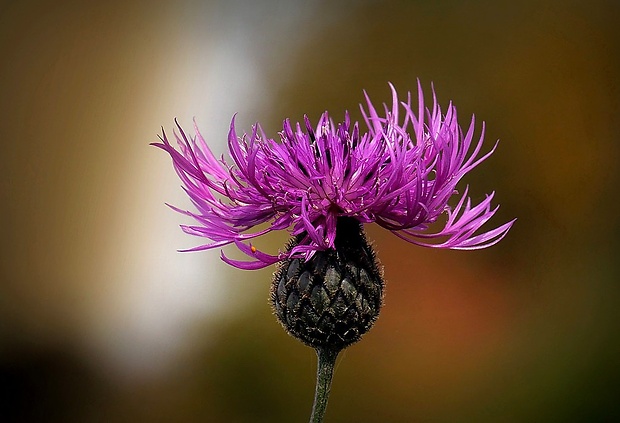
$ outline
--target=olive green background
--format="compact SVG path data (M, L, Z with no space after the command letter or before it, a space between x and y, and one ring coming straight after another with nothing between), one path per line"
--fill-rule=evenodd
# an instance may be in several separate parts
M230 117L239 110L238 125L246 130L258 119L274 138L284 117L317 119L323 109L339 120L347 108L356 116L364 88L377 103L389 100L388 80L404 95L420 78L428 96L433 81L441 105L453 101L465 126L473 113L487 124L486 147L501 139L496 154L467 177L475 200L496 189L500 209L492 224L519 218L505 240L489 250L470 252L426 249L410 245L378 227L367 226L388 280L385 306L374 329L339 358L326 421L335 422L597 422L620 418L620 328L618 253L620 7L618 1L542 1L156 2L129 0L124 2L28 1L0 3L0 113L1 164L0 347L1 421L295 422L308 420L314 388L315 353L285 334L272 315L267 300L272 269L253 272L232 269L220 262L217 251L183 254L175 251L201 242L181 233L177 225L188 220L166 208L164 201L190 208L167 156L149 146L163 126L171 133L174 116L189 130L193 116L218 154L223 154ZM260 241L267 251L275 251L287 241L284 233Z

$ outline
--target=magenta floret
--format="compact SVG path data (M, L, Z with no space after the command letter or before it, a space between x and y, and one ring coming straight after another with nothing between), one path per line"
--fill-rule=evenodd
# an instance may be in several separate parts
M206 238L211 242L185 251L195 251L221 247L233 243L254 260L249 262L233 260L221 253L225 262L242 269L258 269L289 258L310 259L316 251L334 248L337 218L345 216L354 218L363 223L375 222L409 242L426 247L461 249L480 249L498 243L506 234L515 220L484 232L478 231L498 210L490 205L494 192L473 206L466 187L461 195L455 188L463 176L491 155L496 147L481 156L484 134L484 122L480 137L474 138L475 120L473 116L466 132L458 125L456 108L451 103L443 115L433 90L433 108L426 108L421 87L418 81L418 103L412 106L411 94L401 103L391 83L392 107L385 105L381 116L365 93L366 107L360 106L367 129L361 132L357 122L352 124L347 112L343 122L335 124L325 111L314 128L305 116L303 126L285 119L279 141L267 138L259 125L254 125L251 134L237 135L233 116L228 137L228 144L232 163L215 158L195 124L195 137L188 137L178 123L174 134L180 150L173 148L164 131L157 146L168 152L187 193L196 207L197 212L174 209L195 219L198 224L181 226L186 233ZM287 229L302 240L291 250L272 255L257 250L248 240L272 231ZM261 231L252 232L252 228L263 223L270 225ZM452 197L458 197L455 207L448 204ZM447 216L440 225L441 215Z

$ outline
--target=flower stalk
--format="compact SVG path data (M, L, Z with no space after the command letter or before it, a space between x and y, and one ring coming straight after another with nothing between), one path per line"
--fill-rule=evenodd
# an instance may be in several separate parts
M311 423L322 423L324 419L331 387L332 380L336 359L340 351L339 349L318 347L316 350L318 360L317 369L317 377L314 401L310 422Z

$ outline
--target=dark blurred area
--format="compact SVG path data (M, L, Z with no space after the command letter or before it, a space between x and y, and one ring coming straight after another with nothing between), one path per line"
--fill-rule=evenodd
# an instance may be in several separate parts
M388 80L402 93L414 91L419 77L428 97L433 82L441 105L454 101L464 126L475 113L478 131L485 120L487 150L500 138L499 148L491 158L466 177L476 200L495 190L500 209L491 225L519 218L505 240L490 249L472 252L430 250L410 245L378 227L367 226L388 280L385 306L373 331L339 357L326 422L603 422L620 420L620 376L618 236L620 52L619 1L378 1L152 2L132 0L101 3L25 1L0 4L0 75L2 224L0 278L0 421L33 422L147 421L280 422L306 421L310 413L316 364L314 352L286 335L272 315L267 300L272 269L250 273L226 267L214 251L180 255L176 250L199 243L180 233L181 216L167 210L164 204L186 201L167 157L148 146L163 125L169 129L175 116L187 126L194 115L218 154L223 153L229 120L237 110L242 128L258 119L274 138L284 118L299 120L306 113L314 122L325 109L338 121L348 108L357 119L364 89L376 103L389 100ZM283 247L286 235L269 238L271 252Z

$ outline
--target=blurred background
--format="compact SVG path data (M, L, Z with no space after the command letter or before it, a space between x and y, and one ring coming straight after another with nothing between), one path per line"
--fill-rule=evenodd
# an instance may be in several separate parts
M389 100L388 80L404 95L420 78L427 93L434 82L441 105L454 100L464 126L472 114L487 123L487 148L501 138L496 154L467 177L476 200L495 189L501 207L492 225L519 218L509 235L495 247L479 252L439 251L416 247L375 226L366 227L385 269L387 288L384 310L372 331L339 358L326 419L331 422L600 422L620 417L620 328L618 253L620 3L616 1L319 1L117 1L26 1L0 3L1 218L0 291L0 421L307 422L314 390L315 352L286 335L271 313L267 299L272 269L250 272L230 268L220 261L218 252L176 253L202 241L182 233L177 225L189 221L165 206L164 202L190 208L166 154L149 146L163 126L171 132L174 117L190 130L194 117L214 151L223 154L231 116L238 111L238 127L247 130L258 120L274 138L284 118L316 120L324 109L340 120L347 108L356 118L365 88L376 103ZM266 239L266 249L275 251L287 241L286 233Z

